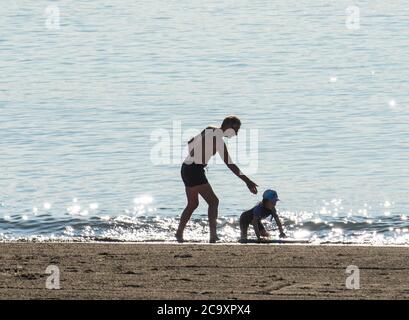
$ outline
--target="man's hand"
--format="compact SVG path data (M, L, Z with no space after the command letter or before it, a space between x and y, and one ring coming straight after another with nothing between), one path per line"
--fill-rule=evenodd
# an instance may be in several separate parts
M281 232L279 236L281 238L287 238L286 234L283 232Z
M257 194L258 190L257 189L258 185L252 181L250 180L246 183L247 185L247 186L251 193L256 194Z

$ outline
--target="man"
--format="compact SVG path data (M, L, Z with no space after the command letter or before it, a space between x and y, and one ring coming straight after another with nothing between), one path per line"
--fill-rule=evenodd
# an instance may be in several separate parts
M225 118L219 128L210 126L188 142L189 150L189 154L182 164L181 173L182 179L185 185L187 200L187 204L182 214L176 236L177 242L183 242L183 233L187 223L198 206L199 202L199 194L204 198L208 205L208 214L210 234L210 243L214 243L218 240L216 228L217 224L218 210L219 201L206 177L204 168L206 167L211 157L218 153L231 171L245 183L250 191L255 194L257 193L257 184L244 175L230 157L226 146L223 140L223 137L231 138L237 134L241 126L241 120L233 115Z

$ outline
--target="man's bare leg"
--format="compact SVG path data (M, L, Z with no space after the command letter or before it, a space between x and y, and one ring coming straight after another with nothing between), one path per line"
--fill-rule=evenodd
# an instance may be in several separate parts
M187 204L183 212L182 213L179 224L178 229L175 236L178 242L183 242L183 236L184 230L193 213L198 206L199 204L198 195L198 191L197 187L186 187Z
M208 205L208 214L210 234L210 242L213 243L219 240L217 236L217 226L218 210L219 200L215 194L210 184L209 183L197 186L199 194L204 198Z

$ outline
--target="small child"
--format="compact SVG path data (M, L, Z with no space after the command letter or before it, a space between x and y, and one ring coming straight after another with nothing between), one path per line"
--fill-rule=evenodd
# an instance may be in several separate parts
M280 238L285 238L286 236L283 230L283 228L275 208L277 201L279 201L278 196L276 191L268 189L263 194L263 198L261 202L253 208L247 211L243 212L240 218L241 239L240 240L241 243L247 243L247 231L250 224L252 224L254 228L257 237L260 242L261 237L269 237L269 234L266 230L261 221L271 215L275 220L280 232Z

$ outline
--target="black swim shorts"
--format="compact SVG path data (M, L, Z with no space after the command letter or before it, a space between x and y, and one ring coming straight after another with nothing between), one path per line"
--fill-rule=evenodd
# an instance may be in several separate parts
M183 163L181 169L181 176L184 183L186 187L192 187L208 183L208 181L205 175L205 169L204 171L205 166L201 164L194 164L196 163L189 164Z

